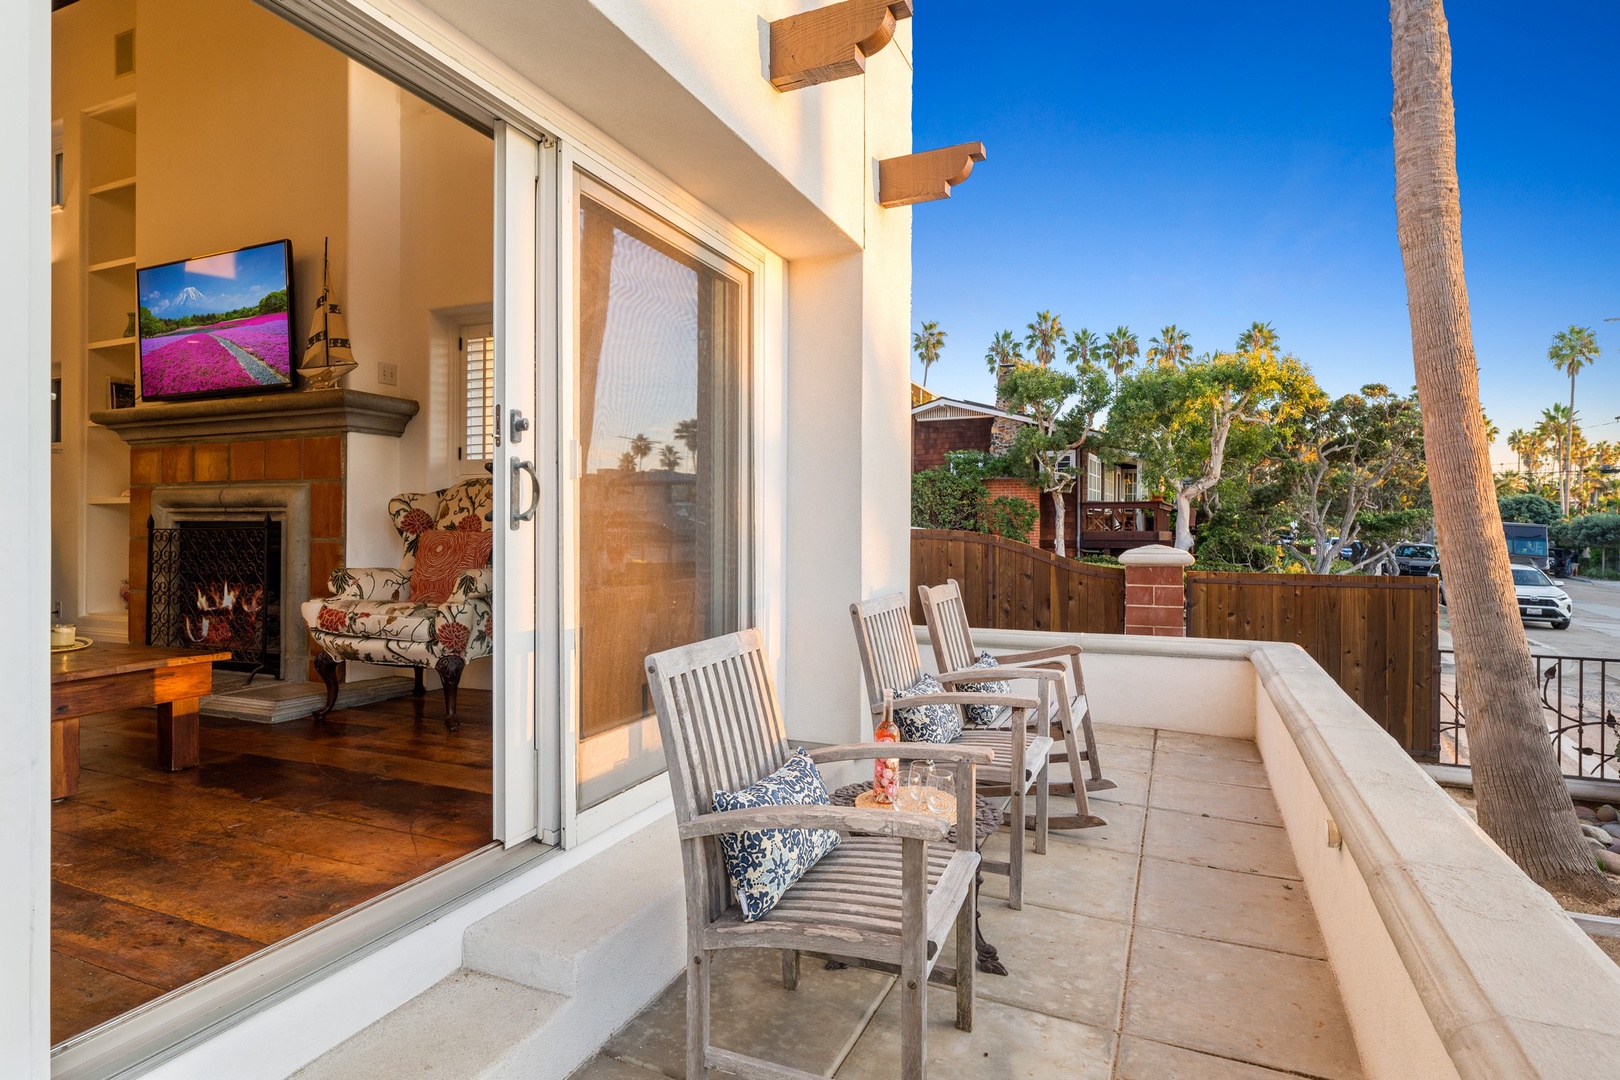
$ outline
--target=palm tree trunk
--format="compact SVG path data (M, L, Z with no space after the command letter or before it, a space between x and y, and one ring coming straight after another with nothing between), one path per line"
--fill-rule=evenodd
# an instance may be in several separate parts
M1439 545L1445 553L1447 599L1456 648L1460 700L1467 709L1470 752L1479 824L1535 881L1596 897L1612 895L1581 835L1539 702L1528 644L1520 621L1494 488L1478 390L1478 375L1463 267L1449 32L1440 0L1391 0L1397 223L1408 291L1416 374Z
M1576 373L1572 364L1570 376L1571 385L1570 392L1569 411L1566 427L1564 466L1564 475L1561 496L1561 514L1566 517L1569 515L1571 486L1573 430L1574 422L1575 380Z

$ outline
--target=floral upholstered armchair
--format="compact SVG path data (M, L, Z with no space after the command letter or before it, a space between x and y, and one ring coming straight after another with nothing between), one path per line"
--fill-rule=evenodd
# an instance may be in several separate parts
M490 562L492 534L486 516L492 509L492 481L478 477L435 492L394 496L388 509L405 548L399 568L338 568L330 578L331 596L309 600L300 608L318 649L313 662L327 688L326 706L314 714L318 720L334 709L339 691L338 666L346 660L414 668L416 695L423 694L423 670L432 666L443 682L447 729L457 729L456 691L465 663L492 653L492 572Z

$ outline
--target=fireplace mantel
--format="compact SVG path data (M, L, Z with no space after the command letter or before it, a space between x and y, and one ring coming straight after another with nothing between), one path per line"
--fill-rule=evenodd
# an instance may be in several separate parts
M92 422L116 431L130 446L268 438L281 438L340 433L360 433L400 437L421 406L417 401L342 388L326 390L296 391L196 401L141 404L131 408L94 411L89 415Z

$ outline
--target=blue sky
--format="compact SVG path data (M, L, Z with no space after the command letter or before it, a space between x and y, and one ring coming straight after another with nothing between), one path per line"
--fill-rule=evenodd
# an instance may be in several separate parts
M178 318L189 315L222 313L258 303L269 293L287 288L285 254L278 242L247 249L144 270L139 273L140 303L156 315L167 318Z
M989 156L950 200L915 207L913 323L936 319L950 335L928 387L950 395L989 401L994 389L982 357L993 333L1004 328L1022 333L1036 310L1048 308L1100 334L1127 323L1143 342L1171 321L1189 332L1196 351L1228 347L1251 320L1269 321L1334 395L1376 380L1404 389L1413 383L1405 291L1394 221L1388 6L1376 3L1061 3L1022 8L956 0L928 0L916 16L914 142L919 150L975 139L985 142ZM1605 0L1513 5L1493 0L1448 4L1454 51L1465 257L1485 407L1504 434L1568 395L1568 383L1544 358L1554 333L1572 323L1595 327L1605 354L1577 382L1577 409L1590 438L1620 438L1620 326L1620 257L1620 4Z

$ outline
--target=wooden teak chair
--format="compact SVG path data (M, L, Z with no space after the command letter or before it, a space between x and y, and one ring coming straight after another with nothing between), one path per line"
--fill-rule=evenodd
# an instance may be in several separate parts
M1106 825L1105 820L1091 813L1086 792L1116 788L1116 783L1103 777L1085 693L1079 646L1071 644L996 656L1000 667L973 668L980 654L974 646L958 582L950 578L944 586L920 586L918 590L941 683L949 688L962 682L966 674L981 682L985 671L1001 673L997 677L1011 681L1032 679L1053 687L1056 715L1044 710L1049 732L1062 738L1062 747L1053 753L1053 763L1066 763L1071 782L1051 784L1053 794L1074 795L1077 815L1052 818L1051 828L1070 829ZM1077 744L1075 713L1080 714L1079 729L1084 741L1084 749ZM1089 776L1083 778L1078 765L1083 761L1089 766ZM1066 689L1066 675L1073 681L1073 696ZM997 718L998 725L1011 718L1005 715Z
M808 1080L810 1074L711 1045L709 1017L712 958L721 950L740 948L783 950L783 986L796 988L800 953L898 973L901 998L901 1078L923 1080L926 1060L926 988L931 978L956 989L956 1027L971 1031L973 1015L975 877L980 863L973 844L974 767L993 758L987 749L898 743L838 745L809 752L817 763L892 757L941 759L955 764L958 838L955 849L943 845L949 825L936 815L838 806L772 806L724 812L712 811L714 792L742 790L779 769L792 754L758 632L748 630L649 656L646 669L668 763L682 852L688 924L686 1077L690 1080L708 1078L712 1069L760 1080ZM724 834L781 828L838 830L842 843L822 858L761 919L745 923L731 889L719 839ZM955 970L936 967L942 945L955 927Z
M963 691L911 696L897 702L893 692L914 686L923 671L905 594L897 593L850 605L851 616L875 724L896 708L937 704L958 706L983 705L1002 707L1019 720L997 729L965 727L961 736L950 745L980 746L995 752L995 764L979 769L979 780L993 790L1004 789L1012 801L1010 820L1024 822L1026 799L1032 788L1035 794L1035 853L1044 854L1047 848L1049 768L1054 742L1048 735L1029 733L1024 716L1045 714L1043 700ZM1009 877L1008 905L1015 910L1022 907L1024 848L1022 833L1013 830L1007 863L983 861L982 869ZM985 680L1005 677L991 673ZM960 682L974 681L965 675Z

